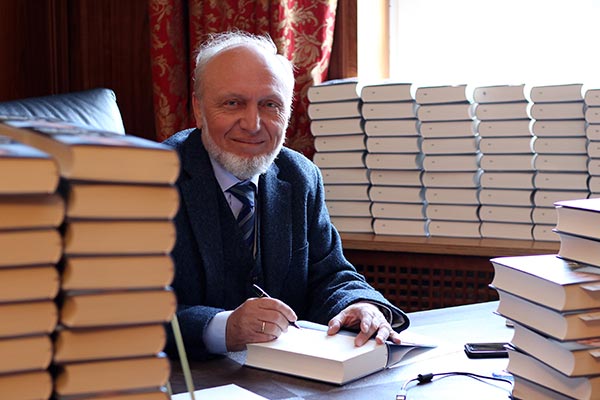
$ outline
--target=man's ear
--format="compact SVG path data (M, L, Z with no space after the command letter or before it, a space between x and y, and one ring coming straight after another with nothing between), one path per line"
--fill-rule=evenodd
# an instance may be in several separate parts
M198 100L196 95L192 95L192 100L193 112L196 123L196 128L201 129L202 127L202 121L203 121L201 108L200 101Z

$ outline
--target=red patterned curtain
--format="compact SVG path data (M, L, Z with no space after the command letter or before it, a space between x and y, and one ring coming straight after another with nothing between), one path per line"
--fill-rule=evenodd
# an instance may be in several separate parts
M163 140L179 130L195 126L191 109L193 57L194 49L203 41L207 34L234 29L238 29L257 34L269 34L278 46L280 52L290 59L296 67L296 81L293 111L287 134L287 146L303 153L311 159L314 153L313 139L310 133L307 113L308 101L306 95L308 87L325 79L330 59L337 0L150 0L151 46L154 104L158 139Z

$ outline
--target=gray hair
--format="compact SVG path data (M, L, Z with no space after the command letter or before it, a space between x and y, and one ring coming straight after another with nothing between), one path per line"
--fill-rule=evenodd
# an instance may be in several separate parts
M194 90L197 96L201 96L201 79L206 66L212 58L221 52L237 46L244 46L248 47L253 46L265 52L265 53L274 55L289 73L284 79L290 90L290 104L294 86L294 67L290 60L277 52L277 47L269 35L256 35L242 31L229 31L227 32L210 34L207 40L200 45L197 50L197 54L195 59L196 63L194 71Z

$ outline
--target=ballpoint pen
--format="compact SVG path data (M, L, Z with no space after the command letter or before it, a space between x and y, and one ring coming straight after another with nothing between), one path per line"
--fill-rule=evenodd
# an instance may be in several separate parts
M254 288L256 292L259 297L271 298L271 296L266 293L262 288L255 284L253 284L253 288ZM298 329L302 329L295 323L297 322L289 321L288 321L290 325Z

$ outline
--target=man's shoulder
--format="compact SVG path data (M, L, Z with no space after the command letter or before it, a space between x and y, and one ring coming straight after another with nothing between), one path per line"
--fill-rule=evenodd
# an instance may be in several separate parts
M163 144L176 148L180 147L187 139L190 135L190 134L196 130L196 128L190 128L178 132L174 134L162 142Z
M280 169L293 170L312 174L316 173L318 169L314 163L302 154L297 151L291 149L286 147L283 147L278 156L275 162Z

